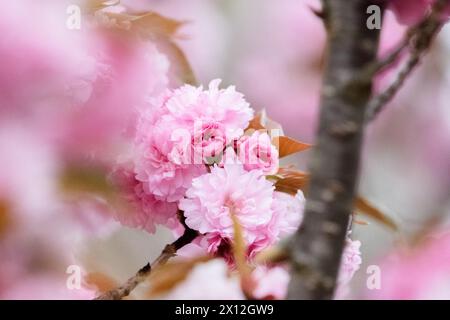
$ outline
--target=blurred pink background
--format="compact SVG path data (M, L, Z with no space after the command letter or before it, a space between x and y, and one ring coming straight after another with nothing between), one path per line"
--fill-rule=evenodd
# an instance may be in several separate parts
M74 163L109 169L111 159L126 152L129 123L148 96L161 91L171 83L169 69L170 59L150 41L105 33L90 32L84 20L81 30L68 30L65 26L69 1L22 1L5 4L0 15L0 212L0 298L92 298L89 290L65 290L68 265L80 265L84 273L101 272L120 283L159 253L165 244L174 237L163 228L154 235L120 226L108 215L108 204L101 198L69 199L62 197L57 177ZM432 244L420 246L412 256L426 261L421 265L412 258L399 258L403 267L389 261L399 251L409 250L429 235L447 234L450 208L450 30L448 26L443 29L426 59L387 108L367 129L359 191L396 221L400 230L394 232L361 215L370 225L356 225L351 237L362 241L363 264L353 280L351 298L450 298L450 288L414 286L417 295L404 296L405 291L394 293L387 283L376 291L366 289L367 266L380 264L382 277L411 278L412 269L419 274L433 272L436 264L450 264L450 241L445 241L437 250ZM180 29L175 40L184 51L200 84L207 85L211 79L222 78L225 85L234 84L256 110L265 109L271 118L282 124L286 134L302 141L313 143L318 110L326 37L323 25L311 8L319 8L319 1L307 0L123 0L122 4L136 10L151 10L171 18L187 21ZM386 54L401 38L405 29L389 11L384 19L380 55ZM287 159L305 169L310 152L306 152ZM377 79L376 89L380 90L388 84L395 70L390 70ZM439 271L439 279L416 281L450 281L450 267Z

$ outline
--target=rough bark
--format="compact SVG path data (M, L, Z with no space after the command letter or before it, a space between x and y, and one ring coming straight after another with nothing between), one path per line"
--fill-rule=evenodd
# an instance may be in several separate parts
M290 244L290 255L292 267L292 274L288 295L288 299L329 299L333 297L339 267L357 183L365 113L372 89L371 78L358 77L376 58L380 30L369 30L366 25L368 5L377 4L383 8L383 1L355 0L323 0L323 17L328 33L327 62L321 96L320 117L316 145L310 164L311 181L309 186L303 223Z

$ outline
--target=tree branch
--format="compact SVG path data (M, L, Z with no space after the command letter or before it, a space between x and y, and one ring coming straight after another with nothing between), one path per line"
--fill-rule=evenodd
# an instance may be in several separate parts
M154 269L164 264L171 258L175 256L177 251L181 248L190 243L198 236L198 233L186 226L183 221L185 228L184 234L174 242L165 246L165 247L159 256L154 260L152 264L147 264L143 267L132 277L126 281L126 283L116 288L106 292L94 299L96 300L120 300L125 297L129 295L132 291L150 275L152 269Z
M372 120L376 117L386 104L390 102L403 85L407 78L415 69L431 45L432 41L441 28L443 24L441 16L444 9L450 2L450 0L436 0L432 8L431 13L415 26L410 29L404 39L393 53L386 58L378 63L378 71L394 62L400 53L402 52L406 45L411 47L411 52L409 57L398 73L394 81L381 93L373 98L369 103L366 118L366 123Z
M310 163L311 179L303 222L289 246L292 274L288 295L288 299L331 299L333 295L342 254L357 181L365 111L366 106L372 92L371 77L366 79L358 77L376 58L379 39L379 30L369 30L366 26L366 8L375 1L365 0L323 0L324 18L328 33L328 48L327 63L322 91L320 116L316 148ZM376 3L384 8L384 0Z

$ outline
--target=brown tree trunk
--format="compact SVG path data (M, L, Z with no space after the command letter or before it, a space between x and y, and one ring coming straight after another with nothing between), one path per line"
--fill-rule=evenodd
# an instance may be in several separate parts
M310 163L311 182L309 186L304 219L291 244L290 253L292 265L292 276L288 295L288 299L332 299L342 254L350 215L353 205L358 176L365 112L372 90L372 79L365 79L359 76L367 66L375 61L379 42L379 30L369 30L366 24L368 16L367 9L371 4L378 4L383 10L383 1L357 0L323 0L323 17L328 33L327 63L321 95L321 104L319 125L315 150Z

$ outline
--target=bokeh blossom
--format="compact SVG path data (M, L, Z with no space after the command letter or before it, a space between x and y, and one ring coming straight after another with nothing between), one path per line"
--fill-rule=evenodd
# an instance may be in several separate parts
M399 22L404 24L411 25L416 23L420 21L430 10L431 6L436 0L390 0L390 7L395 13ZM444 19L450 12L450 6L444 10Z
M286 298L287 294L287 290L290 278L288 271L284 267L280 266L272 267L258 266L252 273L252 278L256 284L254 289L252 293L256 299L273 300L281 300Z
M165 299L172 300L192 299L197 300L241 300L245 299L240 286L239 278L235 275L234 276L229 273L228 267L223 260L216 259L203 264L197 265L184 281L181 283L165 297Z
M390 0L391 9L395 12L399 22L406 24L412 24L417 23L420 19L424 17L427 12L429 8L430 3L434 1L426 0Z
M121 210L115 210L115 218L124 225L135 228L141 228L153 234L156 230L156 225L164 225L175 229L179 223L177 213L177 204L156 199L154 195L146 193L143 187L143 183L137 180L133 171L131 162L117 165L110 178L119 191L126 203L130 204L130 208L125 208Z
M365 290L365 297L371 299L394 299L407 300L450 299L450 233L447 231L435 231L431 234L426 236L421 243L411 247L401 246L395 249L383 259L379 265L380 269L380 277L379 281L380 287L374 290Z
M69 2L65 1L58 2L45 0L39 4L28 0L19 2L7 2L3 8L1 16L0 29L4 36L0 41L0 58L4 66L0 81L0 111L3 120L19 118L25 126L32 127L45 139L43 143L53 143L65 157L80 159L93 154L106 156L111 149L122 139L136 115L136 112L149 96L159 93L166 88L168 81L167 73L169 64L167 58L158 51L154 44L132 35L127 36L91 17L83 17L83 28L75 31L65 27L65 12ZM34 15L34 12L41 12L38 20ZM46 10L39 10L42 5Z

